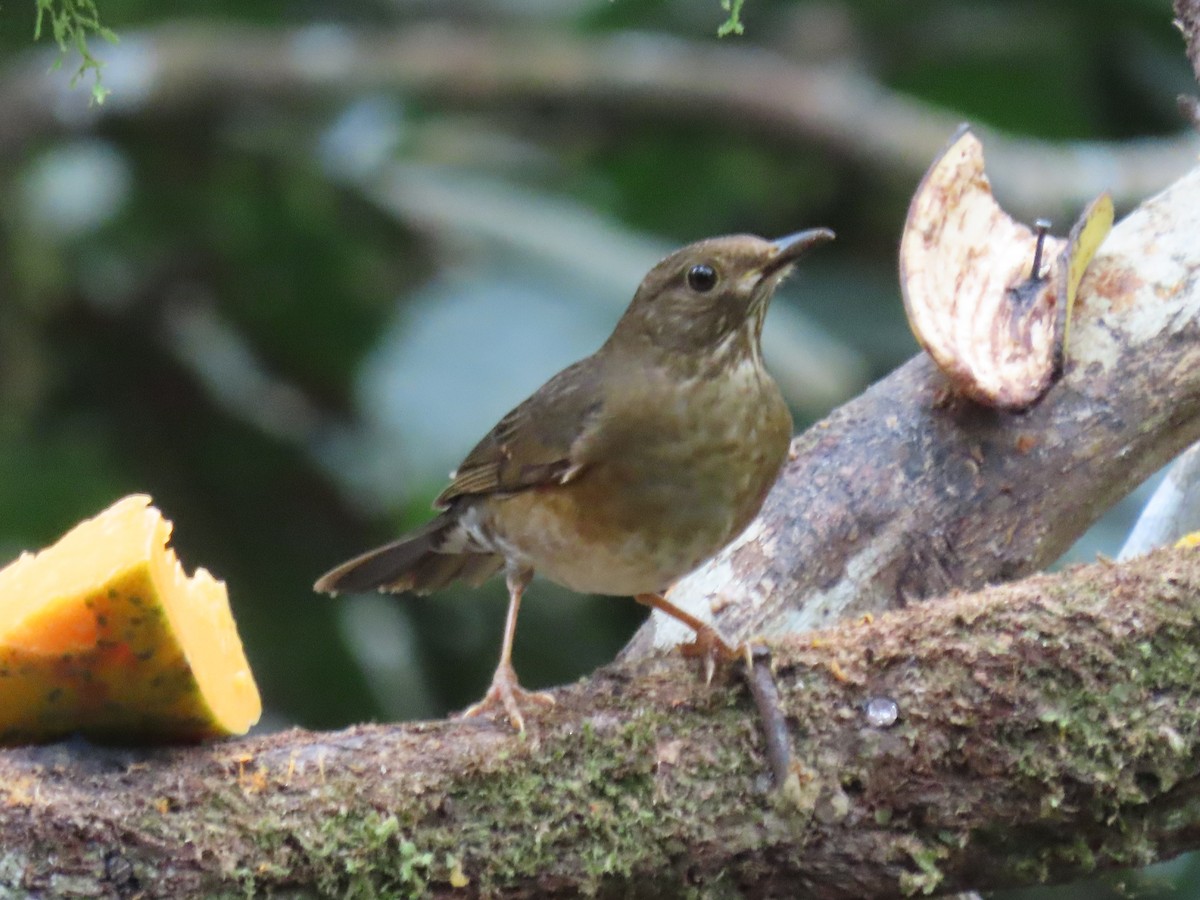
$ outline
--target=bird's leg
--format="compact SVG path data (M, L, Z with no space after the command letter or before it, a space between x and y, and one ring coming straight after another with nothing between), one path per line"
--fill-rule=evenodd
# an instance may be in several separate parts
M743 656L749 664L750 656L749 644L741 644L735 647L730 646L713 627L672 603L659 594L639 594L634 597L637 602L662 612L691 628L696 633L693 641L681 647L681 652L686 656L703 658L705 667L706 682L711 682L717 662L728 662Z
M524 720L520 710L519 700L539 703L545 705L553 705L555 701L549 693L525 691L520 685L511 661L512 650L518 614L523 593L533 574L530 570L508 572L506 579L509 595L509 602L500 659L494 674L490 688L481 700L464 711L463 717L473 717L492 710L498 702L502 706L514 728L523 733L525 729Z

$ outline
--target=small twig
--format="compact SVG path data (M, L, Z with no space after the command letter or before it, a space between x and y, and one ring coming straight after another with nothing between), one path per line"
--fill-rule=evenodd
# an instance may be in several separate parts
M790 771L791 755L790 737L780 701L778 689L774 676L770 651L765 646L754 646L749 651L746 670L746 677L758 710L764 733L767 756L771 768L775 789L782 788Z

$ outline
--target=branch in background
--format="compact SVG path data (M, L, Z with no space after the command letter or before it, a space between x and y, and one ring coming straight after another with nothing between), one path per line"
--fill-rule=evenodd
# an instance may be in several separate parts
M6 851L0 884L16 891L60 894L67 883L82 895L204 896L296 890L332 895L547 897L734 888L749 896L874 897L1063 880L1106 868L1147 863L1200 845L1200 715L1193 698L1200 643L1200 551L1175 549L1121 565L1099 565L935 603L771 647L794 761L785 791L772 792L755 713L743 687L719 683L709 689L677 656L615 666L585 683L557 691L557 706L538 718L525 742L501 726L444 722L319 734L293 732L190 750L112 751L61 745L0 753L0 839ZM895 703L899 718L873 718L864 711L870 700Z
M1184 36L1187 55L1197 79L1200 82L1200 0L1175 0L1174 7L1176 17L1174 22ZM1193 95L1185 95L1178 97L1178 104L1182 113L1197 131L1200 131L1200 101Z
M431 22L386 32L359 32L329 26L295 30L189 25L123 35L122 45L108 50L106 77L115 95L103 109L88 109L45 70L44 56L29 57L10 68L0 82L0 155L14 156L35 140L74 128L93 126L102 115L158 115L187 106L292 99L388 88L468 106L561 104L614 117L703 122L765 134L777 140L804 145L816 143L865 165L917 179L958 125L959 117L886 89L864 73L845 68L799 64L759 49L695 43L649 34L580 37L557 32L468 29L458 24ZM1085 142L1054 143L1013 137L976 128L987 147L991 173L1006 207L1019 217L1030 218L1078 208L1106 188L1118 203L1131 204L1161 188L1192 166L1200 141L1194 134L1113 143Z
M610 314L614 323L629 301L630 292L653 265L674 248L671 244L632 231L564 198L467 171L435 166L389 162L357 183L364 196L397 219L428 228L440 236L465 234L499 244L507 254L513 252L561 267L575 281L586 280L601 287L611 304ZM808 319L802 312L781 303L772 307L772 320L762 339L767 361L789 404L813 418L862 389L867 380L867 364L857 353Z
M1084 277L1076 304L1064 377L1037 405L1021 413L1004 413L954 398L931 361L919 356L795 440L792 457L759 518L738 543L674 587L671 600L701 618L712 619L731 638L801 632L845 617L883 610L954 589L970 589L1036 572L1060 556L1101 513L1200 436L1200 172L1199 168L1117 224ZM656 614L625 652L637 654L685 640L682 630Z

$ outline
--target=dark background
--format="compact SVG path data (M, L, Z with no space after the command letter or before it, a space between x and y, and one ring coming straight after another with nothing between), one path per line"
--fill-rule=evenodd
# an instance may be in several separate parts
M111 94L102 108L87 108L90 75L72 92L64 86L76 57L43 89L54 54L33 44L34 3L17 0L0 6L0 559L43 545L128 492L147 492L174 523L180 556L223 577L267 708L261 728L439 716L479 697L494 665L505 610L502 584L420 598L318 598L309 586L325 568L423 521L450 468L494 420L548 376L601 343L646 269L669 248L713 234L746 230L771 236L821 224L836 229L840 240L810 257L782 293L768 323L770 356L803 427L917 351L904 322L895 274L895 252L908 200L921 173L960 119L986 128L998 197L1026 220L1045 214L1062 234L1086 197L1113 186L1120 212L1188 167L1175 95L1196 89L1166 0L1059 2L748 2L744 36L715 37L725 15L716 0L537 0L298 2L104 0L99 12L120 43L92 42ZM523 610L515 663L528 687L563 683L611 659L644 615L628 600L581 598L536 581ZM511 40L559 52L561 70L536 62L499 92L451 76L430 90L419 53L403 56L407 74L362 74L390 58L379 42L430 26L479 37L469 65L522 61ZM1194 895L1187 861L1046 896ZM821 76L804 83L836 108L842 126L789 116L779 83L747 76L763 64ZM668 85L681 48L707 63L671 88L617 86L613 48L634 49ZM1075 558L1116 552L1140 501L1136 496L1073 551ZM562 72L594 58L599 69L578 88L562 90ZM262 68L279 56L291 63L270 79ZM843 98L820 86L857 86Z

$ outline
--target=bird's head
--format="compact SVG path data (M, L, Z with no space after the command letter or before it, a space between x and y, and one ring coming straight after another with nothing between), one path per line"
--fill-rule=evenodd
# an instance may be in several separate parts
M809 247L834 239L832 230L817 227L772 242L754 235L736 235L706 239L686 246L665 258L647 274L608 342L613 348L636 354L659 353L674 358L718 361L728 355L750 354L758 358L763 320L775 289Z

